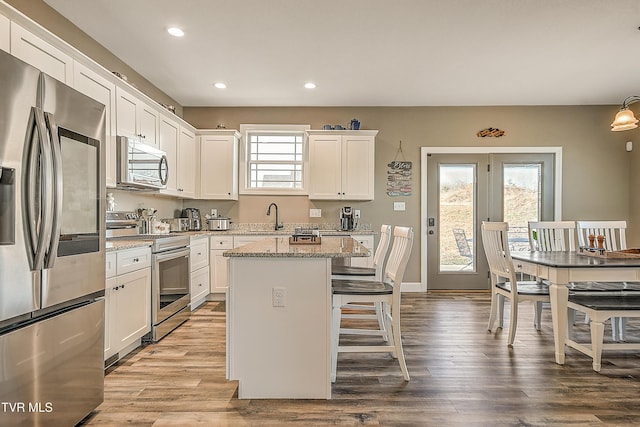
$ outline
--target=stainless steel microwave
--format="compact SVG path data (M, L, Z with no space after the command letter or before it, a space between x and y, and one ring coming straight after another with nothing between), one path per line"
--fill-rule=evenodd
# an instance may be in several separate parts
M117 136L118 171L117 185L121 188L150 189L165 189L168 177L168 165L166 153L152 146L140 142L132 138Z

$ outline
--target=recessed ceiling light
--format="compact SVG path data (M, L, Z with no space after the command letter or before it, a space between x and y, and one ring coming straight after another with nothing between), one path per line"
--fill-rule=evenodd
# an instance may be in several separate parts
M219 82L217 83L215 83L214 86L219 89L225 89L227 87L225 83Z
M169 27L167 30L167 32L171 35L175 37L180 37L184 36L184 31L181 29L177 27Z
M312 89L316 88L316 84L315 84L311 82L308 82L304 84L304 87L308 89Z

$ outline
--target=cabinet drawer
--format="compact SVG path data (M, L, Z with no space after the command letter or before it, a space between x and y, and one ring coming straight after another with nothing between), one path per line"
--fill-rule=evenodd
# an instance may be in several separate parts
M219 249L233 249L233 236L210 236L210 250Z
M106 254L106 267L105 274L106 278L110 278L115 276L117 268L116 267L117 262L116 261L117 257L115 252L111 252Z
M514 260L515 268L518 273L521 273L526 274L532 276L538 276L539 274L537 266L535 264L523 263L516 260Z
M144 248L140 248L121 251L117 251L117 275L119 275L134 271L151 266L151 249L146 247Z
M193 238L191 241L190 253L191 265L191 271L193 272L201 268L208 266L209 262L209 255L208 240L206 237L195 240Z
M374 247L374 236L372 235L352 235L351 237L358 241L361 244L371 251L373 251Z

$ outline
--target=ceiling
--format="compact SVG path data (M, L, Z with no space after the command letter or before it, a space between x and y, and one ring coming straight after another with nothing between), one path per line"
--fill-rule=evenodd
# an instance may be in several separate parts
M627 96L640 93L640 0L347 0L90 0L43 0L183 106L419 106L568 105L619 104ZM183 38L170 37L165 30L175 24L186 32ZM225 82L227 89L214 89L214 82ZM311 90L302 86L310 80L318 86Z

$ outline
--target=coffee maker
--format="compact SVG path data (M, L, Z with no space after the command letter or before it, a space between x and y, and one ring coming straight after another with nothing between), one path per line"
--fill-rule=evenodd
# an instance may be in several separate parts
M189 222L189 231L201 231L201 218L199 209L195 208L185 208L182 212L182 218L188 218Z
M340 217L340 222L341 230L346 231L350 231L355 229L357 225L357 220L354 210L350 207L345 207L341 208Z

